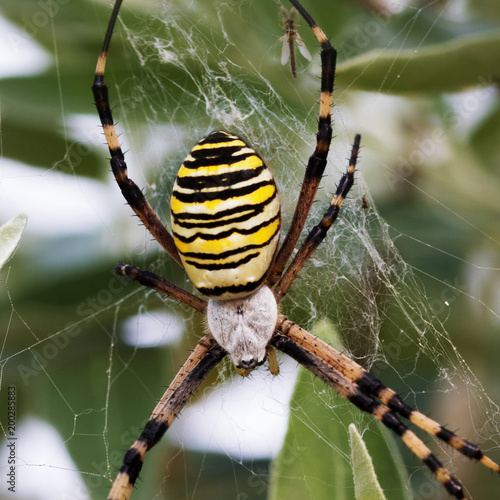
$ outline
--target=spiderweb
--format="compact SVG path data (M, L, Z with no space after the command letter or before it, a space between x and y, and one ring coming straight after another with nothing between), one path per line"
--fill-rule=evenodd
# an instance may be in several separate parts
M326 321L338 331L338 346L415 406L478 444L499 461L499 419L496 354L499 346L498 228L492 222L498 215L498 187L493 159L481 153L493 123L488 109L498 108L497 95L486 74L482 93L388 95L401 77L390 68L371 92L355 91L355 83L339 83L334 94L334 134L327 171L305 230L319 221L347 164L353 134L361 132L363 144L355 186L342 208L341 216L286 297L281 311L309 331ZM103 139L94 132L97 116L70 115L65 117L64 152L40 175L2 167L6 179L22 179L25 191L35 177L52 184L71 178L102 230L99 235L68 230L68 238L38 248L41 235L27 233L17 256L2 273L4 335L1 370L2 398L11 384L17 386L19 434L17 485L25 498L44 498L44 481L72 480L69 490L49 490L59 498L103 498L127 447L135 440L154 405L203 330L202 320L184 307L114 277L110 271L119 260L151 270L192 291L192 286L130 215L109 172L101 183L84 178L75 153L80 143L89 149L81 164L91 158L105 171ZM106 77L131 177L146 190L147 198L165 221L169 220L167 202L176 171L193 144L213 130L226 129L242 136L259 151L275 174L281 195L285 231L291 218L307 159L313 149L318 113L319 47L306 25L298 27L313 57L312 64L298 56L298 79L292 79L290 68L280 65L278 2L221 0L213 2L126 2L111 46ZM283 441L297 367L283 357L280 377L273 379L263 367L248 380L240 380L227 362L211 377L159 446L148 454L137 496L141 498L265 498L270 481L269 460L277 454L276 434ZM377 45L383 54L442 41L445 30L462 22L468 11L442 2L380 4L368 1L368 10L334 1L319 23L347 60ZM430 445L467 487L471 498L489 498L498 489L497 478L437 443ZM447 498L419 461L404 454L414 498ZM294 400L291 409L316 437L347 463L349 454L317 421L308 420L309 400ZM321 385L311 381L309 391L325 415L347 434L347 425L339 416L348 408ZM19 270L20 261L38 281L49 280L50 302L31 291L31 279ZM109 11L95 4L93 21L103 32ZM62 49L55 15L50 23L55 54ZM352 415L361 432L368 434L373 423ZM22 450L35 442L41 455L27 457ZM70 269L55 280L61 261ZM318 18L320 6L304 5ZM299 460L303 451L290 450L292 460ZM67 116L63 98L54 105ZM41 266L33 265L38 252L44 255ZM65 61L55 65L64 74ZM90 83L92 68L85 75ZM88 195L98 189L98 198Z

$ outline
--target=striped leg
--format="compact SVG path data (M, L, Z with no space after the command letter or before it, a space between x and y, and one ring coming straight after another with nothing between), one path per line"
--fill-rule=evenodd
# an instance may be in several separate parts
M341 179L336 192L329 208L318 225L313 228L299 249L295 257L275 288L274 291L278 303L283 299L291 285L304 266L318 246L323 240L326 234L337 218L341 206L344 200L351 188L354 182L354 174L359 150L360 140L360 136L358 133L355 137L348 169Z
M225 357L226 353L215 341L212 337L207 335L201 339L170 385L152 413L150 418L139 438L129 449L125 455L122 466L115 480L107 500L128 500L141 469L147 452L161 439L179 413L213 368Z
M111 156L110 161L113 173L125 199L148 230L158 242L174 259L182 267L179 256L172 237L150 205L139 188L127 175L127 166L120 145L115 127L109 102L108 89L104 81L104 73L107 55L115 23L118 15L122 0L117 0L114 7L108 26L103 44L98 60L92 90L99 115Z
M311 372L333 388L336 392L363 411L372 415L379 420L388 428L397 434L408 448L425 464L443 485L449 493L458 499L465 499L463 488L459 481L450 474L422 441L400 421L398 417L385 405L377 402L372 396L366 394L356 385L341 373L324 361L316 356L305 348L297 344L286 335L277 334L273 339L273 345L296 360Z
M336 64L337 51L330 43L323 32L300 4L294 0L290 0L312 29L322 47L321 55L322 65L321 90L319 118L316 147L308 162L300 193L289 229L277 256L271 272L268 278L268 284L273 285L279 280L301 234L325 169L332 136L331 121L332 94L333 90Z
M319 360L330 368L342 382L356 389L355 395L372 398L376 405L381 406L384 410L377 410L379 414L373 413L375 417L381 420L385 425L389 427L384 420L390 418L394 423L396 418L395 412L407 419L419 428L445 442L467 457L478 461L495 472L500 473L500 466L488 457L484 455L478 446L467 441L420 412L416 411L406 404L393 390L386 387L357 363L289 320L280 314L278 322L278 330L288 338L285 344L289 344L284 352L303 363L289 351L295 349L306 353L311 359ZM434 472L436 458L428 459L421 446L417 445L418 454L414 449L410 448ZM276 336L272 344L283 350L278 343L283 341ZM334 387L337 391L359 407L350 397ZM393 430L398 433L403 429L398 423ZM410 443L416 443L415 438L408 438ZM448 490L448 485L438 477ZM390 413L391 417L383 416ZM374 398L380 399L380 404ZM364 411L372 412L365 409L360 408ZM312 371L321 378L323 377Z

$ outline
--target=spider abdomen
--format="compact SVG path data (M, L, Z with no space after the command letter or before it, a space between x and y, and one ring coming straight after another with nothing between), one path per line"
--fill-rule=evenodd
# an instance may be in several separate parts
M279 199L273 175L256 152L237 136L218 130L197 143L181 166L172 192L171 209L173 237L186 272L196 288L206 296L226 300L245 297L260 287L266 278L274 258L280 235L281 220Z

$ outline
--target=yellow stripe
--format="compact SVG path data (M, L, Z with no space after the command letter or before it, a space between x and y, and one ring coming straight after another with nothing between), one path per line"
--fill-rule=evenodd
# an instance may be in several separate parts
M198 221L193 222L194 227L184 227L180 225L176 225L175 230L175 235L185 239L188 238L193 238L196 234L215 236L218 234L223 238L222 234L229 231L235 231L241 233L245 230L248 234L244 235L248 240L249 244L252 244L253 235L251 232L252 229L269 222L279 214L278 208L272 204L261 213L255 215L247 220L243 221L228 222L223 219L218 226L208 228Z
M327 91L322 91L320 97L320 118L328 118L328 115L329 117L331 113L332 101L332 93Z
M323 31L319 26L315 25L310 27L312 28L312 29L317 38L321 44L322 44L328 41L328 39Z
M217 175L251 168L255 169L263 165L262 161L259 157L254 155L239 162L236 162L230 165L226 164L207 166L201 166L195 169L185 167L183 163L178 173L178 177L192 177L207 175Z
M221 211L234 208L240 205L255 204L261 203L265 201L273 195L276 189L274 185L265 185L249 195L239 196L233 197L223 201L219 200L201 201L198 203L184 203L173 196L171 202L171 210L176 214L185 212L194 213L205 213L216 214Z
M115 126L113 125L107 124L103 124L103 129L107 143L110 149L112 150L116 150L120 148L120 144L117 135Z
M206 149L210 149L230 147L237 146L242 147L246 147L245 143L239 139L235 139L235 140L216 143L196 144L192 149L192 151L194 151Z
M218 222L220 223L219 228L226 227L230 228L235 226L234 224L226 223L235 217L235 214L230 214L223 217L218 218ZM186 231L191 231L194 229L188 229L177 226L176 232L183 236L189 236ZM193 214L193 218L184 218L183 221L184 222L195 224L200 222L199 219L196 219ZM237 216L245 216L252 212L252 209L248 210L239 211ZM251 218L249 220L253 222L254 218Z
M249 235L234 233L227 237L215 240L204 240L199 238L192 242L188 243L184 243L180 241L176 241L177 247L181 253L193 252L200 253L218 254L232 249L241 248L249 244L256 245L261 245L270 239L279 227L280 221L277 220L272 223L262 228L253 234ZM212 263L217 262L226 262L222 258L209 261L203 261ZM238 260L242 256L228 258L228 260ZM223 226L223 230L227 229Z
M103 76L105 71L106 61L107 51L103 51L99 56L97 64L95 73L99 76Z
M120 472L117 476L114 482L111 490L108 496L108 500L125 500L129 499L133 489L133 485L134 484L130 483L129 477L126 473Z

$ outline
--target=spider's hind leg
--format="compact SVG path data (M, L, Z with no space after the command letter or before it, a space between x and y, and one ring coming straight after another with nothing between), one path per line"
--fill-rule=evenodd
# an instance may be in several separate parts
M428 467L449 493L459 499L464 498L463 487L438 460L420 438L403 424L398 415L406 419L427 433L436 437L449 445L467 457L478 461L495 472L500 473L500 466L482 452L478 446L458 436L447 428L406 404L399 395L371 375L361 366L320 339L280 315L277 333L273 339L273 345L288 354L324 381L361 410L371 414L399 436L407 447Z
M146 453L161 439L179 413L213 368L218 365L226 355L224 351L209 334L201 339L168 388L152 413L149 420L140 436L127 451L123 460L123 464L108 496L108 500L119 500L128 499L142 468Z
M457 499L465 499L462 485L441 463L420 438L404 424L394 412L384 404L377 401L374 396L365 393L350 377L351 366L342 366L338 367L326 361L319 351L331 351L340 356L340 353L282 316L279 321L278 331L273 340L272 344L293 358L308 370L322 380L350 402L362 411L373 416L393 432L398 435L411 452L419 458L430 470L447 491Z

